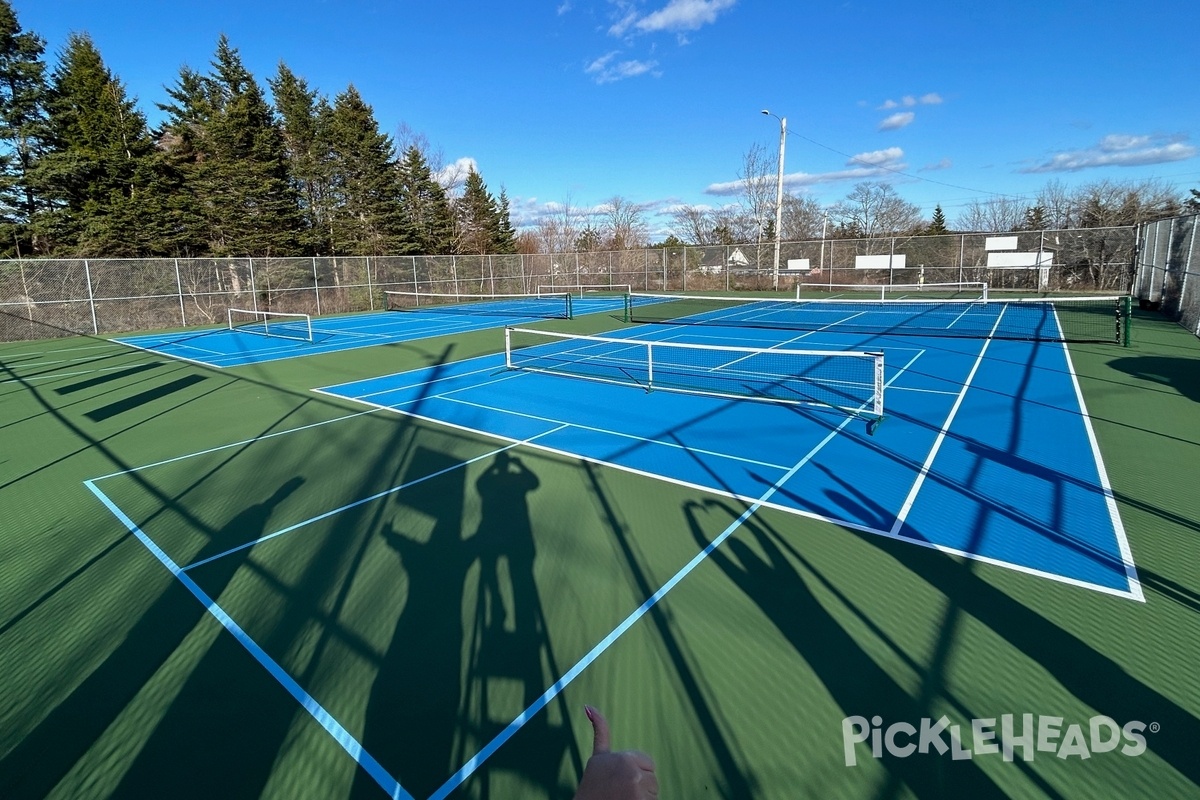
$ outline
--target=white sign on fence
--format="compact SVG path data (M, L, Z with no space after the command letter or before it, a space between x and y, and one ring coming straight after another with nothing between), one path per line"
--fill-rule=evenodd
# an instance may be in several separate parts
M987 259L987 268L1021 268L1040 267L1045 268L1053 266L1053 253L1046 251L1038 252L989 252Z
M885 254L883 255L860 255L855 257L855 269L902 269L906 267L906 254Z

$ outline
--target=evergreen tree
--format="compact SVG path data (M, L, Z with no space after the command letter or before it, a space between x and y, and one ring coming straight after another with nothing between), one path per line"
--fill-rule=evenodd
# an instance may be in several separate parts
M371 107L365 103L353 85L336 97L330 119L329 138L333 161L332 191L334 202L330 222L335 254L363 255L408 254L416 251L416 237L400 207L401 182L393 161L393 147L390 137L380 132Z
M510 203L505 190L502 187L497 204L497 237L494 243L494 253L499 254L515 254L517 250L517 234L512 224L510 209Z
M933 213L931 222L927 228L926 233L932 235L940 235L949 233L946 223L946 218L940 204L937 204Z
M301 253L304 229L298 196L289 173L282 135L255 79L244 67L236 50L223 35L219 41L210 76L201 76L185 67L176 86L167 91L176 103L160 106L170 116L160 139L170 151L180 190L173 210L182 245L216 256L243 256L292 255ZM195 241L198 232L204 241Z
M1031 206L1026 209L1023 227L1025 230L1036 231L1044 230L1048 227L1046 209L1040 205Z
M45 252L46 248L29 227L29 223L43 204L30 178L30 173L46 149L45 85L44 41L34 33L23 31L9 1L0 0L0 252L9 255L26 255Z
M275 78L268 82L273 94L275 107L281 119L281 129L292 178L299 196L307 230L310 234L313 249L320 254L333 253L330 229L332 199L331 192L333 160L329 139L329 130L333 111L328 102L281 62Z
M465 254L486 254L496 252L495 247L500 236L499 223L499 210L495 198L491 195L478 172L471 168L466 179L463 194L454 205L457 228L457 252Z
M399 166L401 206L416 237L417 252L427 255L450 254L454 252L454 219L449 200L443 187L433 179L429 165L419 148L411 145L405 152Z
M84 34L72 34L52 75L46 101L50 149L34 170L35 181L52 203L35 217L34 227L55 244L56 253L83 256L132 256L152 252L157 207L149 189L154 183L154 146L144 117L137 109L134 101L126 97L124 87L106 67L92 40Z
M1184 201L1183 206L1185 213L1191 214L1200 213L1200 189L1189 189L1189 197Z

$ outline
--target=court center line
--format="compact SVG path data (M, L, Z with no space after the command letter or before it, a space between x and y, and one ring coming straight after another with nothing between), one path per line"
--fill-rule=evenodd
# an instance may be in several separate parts
M948 433L950 427L980 366L991 343L992 338L1007 309L1003 308L994 323L989 337L985 340L966 379L919 472L902 506L890 531L890 535L898 536L939 451Z
M549 435L569 426L565 423L555 428L538 434L527 439L515 442L434 472L325 512L282 529L262 536L183 567L180 571L187 571L280 536L351 509L395 493L493 456L521 445L529 443L543 436Z
M650 610L731 535L793 476L840 433L855 418L847 417L753 503L735 520L679 570L659 589L647 599L555 682L549 688L462 767L428 799L443 800L473 774L482 764L571 683L580 674Z
M261 666L265 668L304 709L381 788L394 800L415 800L365 749L360 742L346 729L252 638L235 622L231 616L194 581L160 548L109 498L91 480L83 483L100 501L201 604Z

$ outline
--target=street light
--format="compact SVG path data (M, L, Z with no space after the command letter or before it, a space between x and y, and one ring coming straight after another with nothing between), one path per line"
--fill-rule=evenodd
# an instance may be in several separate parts
M787 117L780 117L765 109L760 113L780 119L780 137L776 194L775 219L775 235L773 281L773 290L779 290L780 256L784 167Z

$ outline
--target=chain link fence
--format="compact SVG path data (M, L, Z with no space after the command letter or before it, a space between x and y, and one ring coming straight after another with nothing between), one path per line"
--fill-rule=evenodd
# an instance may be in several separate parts
M521 255L259 258L100 259L27 259L0 261L0 341L205 326L223 323L230 308L323 315L382 310L385 290L494 294L538 292L539 288L576 285L631 286L635 291L740 292L790 291L798 284L864 284L984 281L994 290L1078 293L1128 291L1138 235L1134 227L826 240L780 243L780 269L775 269L773 241L736 246L668 247L643 250Z
M1139 230L1139 245L1136 277L1133 292L1142 308L1157 309L1180 323L1194 334L1200 337L1200 244L1197 239L1200 215L1189 215L1143 224Z

